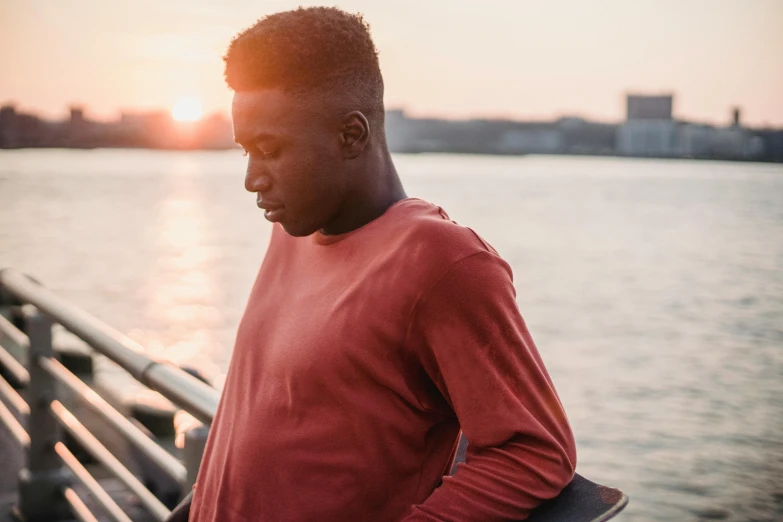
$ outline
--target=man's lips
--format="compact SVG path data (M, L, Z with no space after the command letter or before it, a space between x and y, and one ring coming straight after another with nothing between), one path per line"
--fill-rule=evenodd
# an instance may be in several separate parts
M279 203L275 202L266 201L259 199L257 201L257 206L265 211L264 214L265 217L268 221L273 222L279 221L284 209L283 205Z
M271 211L272 210L276 210L284 207L279 203L271 202L258 199L257 202L257 206L262 209Z

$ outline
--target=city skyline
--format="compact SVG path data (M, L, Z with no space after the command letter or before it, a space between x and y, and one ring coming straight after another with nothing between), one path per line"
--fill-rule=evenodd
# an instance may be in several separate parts
M386 108L405 108L411 115L453 119L479 118L546 121L561 116L578 116L597 121L622 122L625 93L637 92L645 94L676 93L674 112L678 119L724 125L731 122L731 107L740 106L747 126L783 127L783 18L783 3L772 0L714 2L701 0L679 3L671 0L627 2L608 0L589 3L563 0L546 4L489 0L480 4L438 1L424 3L407 0L390 5L382 2L347 0L337 4L350 12L363 12L373 31L386 83ZM181 98L195 98L203 107L203 113L229 113L231 94L222 81L222 55L232 36L265 14L297 7L299 2L279 0L251 5L203 0L156 2L149 0L123 5L86 0L59 2L9 0L0 5L0 46L14 51L0 54L0 103L14 103L21 110L38 112L51 119L65 116L70 105L86 106L91 118L111 121L123 111L171 110Z
M721 126L678 120L673 111L673 95L652 96L635 94L626 96L626 120L621 123L611 123L568 117L547 121L493 120L484 119L456 120L411 117L401 110L386 111L385 128L386 141L391 152L426 152L492 154L561 154L753 161L783 162L783 129L746 127L743 123L741 108L733 108L731 125ZM56 121L42 119L37 115L19 111L11 105L0 106L0 149L65 147L89 149L110 147L190 150L199 149L235 149L231 119L217 112L202 118L202 109L195 99L181 99L171 110L121 114L119 119L107 122L91 120L81 107L72 107L68 119Z
M154 115L170 117L172 121L184 124L217 117L231 120L230 107L226 110L218 108L211 110L204 107L200 100L189 94L173 100L171 106L129 107L119 107L103 112L95 111L89 104L76 102L67 104L54 111L45 111L28 104L11 99L0 99L0 107L9 107L45 120L52 121L67 119L71 110L78 110L88 118L97 122L108 123L119 120L126 116L145 115ZM736 112L741 113L744 126L754 128L783 129L783 123L777 125L748 123L744 107L736 104L726 104L722 117L714 121L710 120L681 117L677 109L677 94L669 90L662 89L654 92L625 90L618 98L622 112L617 119L602 119L564 112L553 112L552 117L529 118L507 115L441 116L425 111L416 111L404 106L385 106L387 113L400 111L417 118L450 121L499 121L522 122L546 122L564 119L583 119L598 123L617 124L627 120L627 98L636 96L649 97L669 97L673 99L671 107L671 117L676 121L719 126L731 126Z

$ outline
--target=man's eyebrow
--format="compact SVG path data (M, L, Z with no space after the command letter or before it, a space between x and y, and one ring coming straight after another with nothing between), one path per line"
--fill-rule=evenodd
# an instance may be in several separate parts
M248 143L253 143L273 141L279 138L277 135L269 133L263 133L263 132L255 135L247 136L235 136L234 141L240 145Z

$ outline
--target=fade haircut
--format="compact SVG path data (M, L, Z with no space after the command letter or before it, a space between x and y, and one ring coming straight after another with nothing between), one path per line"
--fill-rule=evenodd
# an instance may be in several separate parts
M361 14L352 15L334 7L300 8L294 10L268 15L237 35L232 41L225 56L225 78L229 87L236 92L275 88L280 88L296 94L317 92L326 96L334 96L346 106L342 108L361 110L369 119L383 122L383 83L378 60L378 54L370 34L370 29Z

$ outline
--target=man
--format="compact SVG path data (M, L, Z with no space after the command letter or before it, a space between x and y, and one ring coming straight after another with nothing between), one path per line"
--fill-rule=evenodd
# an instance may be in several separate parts
M232 108L235 138L249 156L245 185L274 226L270 244L240 325L222 399L210 434L191 504L186 501L172 518L194 522L305 521L492 521L524 519L534 506L557 495L574 475L575 445L563 408L516 305L510 268L481 237L451 221L441 208L405 195L384 138L383 84L375 48L364 19L333 8L300 9L266 17L234 38L225 57L227 83L235 92ZM443 477L451 465L460 428L470 442L466 460L452 477Z

